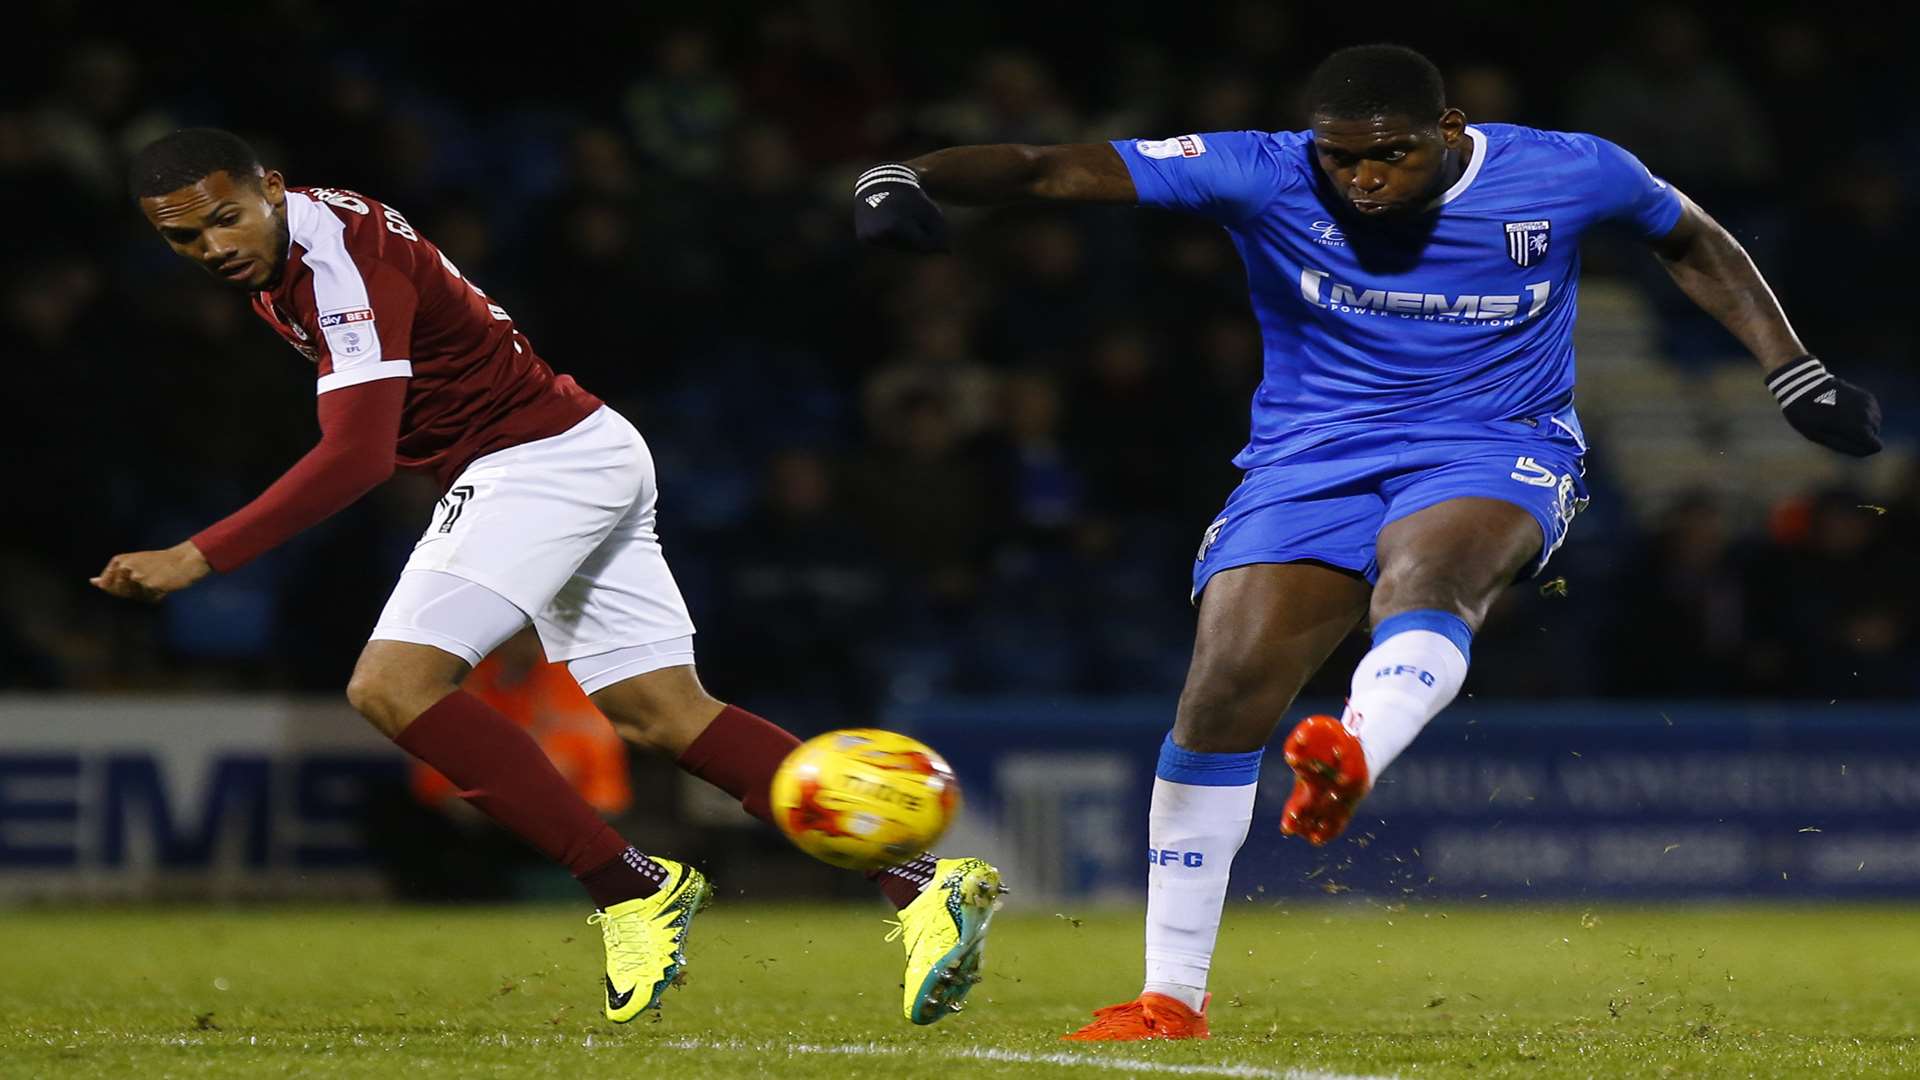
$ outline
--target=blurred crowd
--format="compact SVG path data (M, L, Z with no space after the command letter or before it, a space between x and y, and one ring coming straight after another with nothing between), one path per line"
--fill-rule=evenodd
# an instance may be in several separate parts
M1900 41L1860 21L1658 5L1605 23L1491 7L1469 35L1424 18L1359 31L1305 5L1253 2L1021 16L989 5L723 4L673 23L660 11L595 16L594 24L490 24L472 8L368 9L283 0L198 27L103 26L78 4L33 7L41 47L12 66L0 119L0 218L12 224L0 288L11 415L0 559L0 688L337 690L437 492L402 479L281 551L148 610L107 599L85 581L115 552L173 544L255 495L314 440L311 376L236 297L166 252L126 196L127 153L177 125L236 129L293 183L362 189L398 207L510 312L546 358L636 419L660 462L662 538L699 623L703 676L716 691L804 727L867 717L890 702L948 693L1173 693L1190 653L1189 567L1201 532L1231 488L1261 359L1236 255L1216 228L1129 209L961 211L954 257L916 258L855 248L848 217L851 178L866 165L963 142L1053 142L1299 125L1298 86L1330 47L1385 36L1429 50L1470 118L1594 131L1617 139L1736 229L1827 363L1881 393L1897 444L1916 439L1915 322L1897 297L1915 236L1916 128ZM1920 472L1906 464L1873 489L1850 478L1757 506L1708 488L1649 502L1610 478L1604 442L1589 463L1597 501L1543 580L1511 589L1476 648L1475 695L1898 697L1920 692ZM1642 289L1660 318L1656 362L1684 372L1739 350L1685 304L1644 254L1597 243L1588 269ZM1338 695L1357 644L1318 685Z

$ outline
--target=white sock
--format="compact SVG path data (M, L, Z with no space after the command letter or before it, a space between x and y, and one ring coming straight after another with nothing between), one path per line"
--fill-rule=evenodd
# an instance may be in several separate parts
M1461 688L1468 668L1471 633L1465 622L1452 614L1428 609L1393 615L1374 628L1374 647L1362 660L1354 673L1349 701L1341 723L1361 741L1370 779L1377 781L1380 774L1409 745L1426 724L1452 701Z
M1204 1005L1207 976L1219 929L1232 860L1249 833L1262 751L1239 754L1198 753L1174 746L1170 735L1163 745L1152 795L1149 824L1149 873L1146 930L1146 990L1172 997L1198 1012Z

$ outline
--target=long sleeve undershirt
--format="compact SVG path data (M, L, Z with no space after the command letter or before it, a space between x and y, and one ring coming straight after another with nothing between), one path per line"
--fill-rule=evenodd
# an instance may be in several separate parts
M395 377L353 385L319 395L317 405L321 441L262 494L237 511L195 535L191 540L216 571L230 572L345 508L393 475L402 408L409 379Z

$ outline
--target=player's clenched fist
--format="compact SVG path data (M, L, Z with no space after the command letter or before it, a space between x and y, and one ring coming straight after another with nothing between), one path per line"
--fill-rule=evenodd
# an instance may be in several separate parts
M908 165L887 162L870 168L857 179L855 189L854 220L856 235L860 241L894 249L917 252L941 252L949 249L947 224L941 210L921 188L918 176Z
M1817 358L1807 355L1783 365L1766 379L1790 425L1811 441L1855 457L1869 456L1882 448L1879 430L1882 420L1880 405L1871 393L1831 374Z
M212 571L205 557L190 540L168 549L121 554L113 557L99 575L90 579L92 584L111 594L122 598L156 602L170 593L190 586Z

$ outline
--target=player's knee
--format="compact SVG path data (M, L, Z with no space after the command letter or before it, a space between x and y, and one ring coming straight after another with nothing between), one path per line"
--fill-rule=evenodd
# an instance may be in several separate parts
M668 724L657 722L651 719L638 722L623 720L610 720L612 726L623 741L637 749L650 754L671 757L676 756L692 743L690 739L676 737L676 729Z
M419 685L388 672L358 668L347 683L346 696L349 703L357 712L390 738L395 737L424 710L445 695L450 688Z
M1299 687L1285 673L1237 665L1211 669L1190 679L1180 698L1174 729L1174 742L1183 748L1200 752L1221 753L1244 752L1265 745Z
M346 696L349 704L358 713L391 737L399 730L392 722L396 704L387 681L375 674L356 669L346 686Z
M628 744L648 753L668 757L677 757L687 749L724 706L716 702L709 716L705 707L698 710L680 710L670 713L652 713L636 719L609 719L616 733Z
M1497 581L1447 560L1411 560L1382 572L1370 604L1370 621L1375 624L1394 615L1416 610L1435 610L1455 614L1476 628L1498 588Z
M663 671L621 682L593 694L593 701L625 742L651 753L674 756L685 750L725 706L705 692L689 669Z
M595 704L602 711L617 734L627 743L641 750L658 753L667 749L669 724L667 713L658 707L656 702L633 695L622 695L616 698L610 694L599 694L594 697Z

